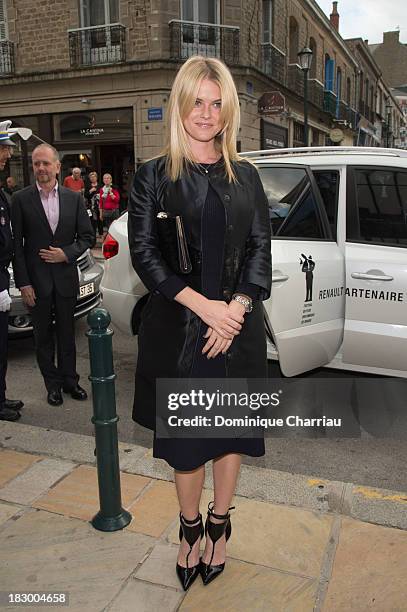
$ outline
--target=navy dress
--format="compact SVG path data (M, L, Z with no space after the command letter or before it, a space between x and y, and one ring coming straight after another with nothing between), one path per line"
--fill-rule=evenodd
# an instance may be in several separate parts
M153 456L164 459L176 470L185 471L192 470L213 459L228 453L238 453L253 456L261 456L265 454L264 438L200 438L188 439L176 438L172 439L164 438L157 438L154 433ZM226 226L225 208L223 204L208 181L208 191L203 211L202 222L202 270L201 274L202 294L209 299L218 300L223 300L221 288L223 261L223 249ZM204 336L208 328L206 324L201 322L199 338L194 356L191 374L191 378L226 378L226 355L219 354L214 358L208 359L206 355L202 354L202 350L207 341ZM172 299L186 285L179 277L175 276L161 284L158 288L167 298ZM255 285L244 286L238 289L256 300L257 289ZM209 166L209 164L200 164L200 166Z

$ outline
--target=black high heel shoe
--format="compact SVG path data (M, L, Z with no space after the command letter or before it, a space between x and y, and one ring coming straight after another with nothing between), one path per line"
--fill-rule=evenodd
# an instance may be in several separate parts
M213 500L208 505L208 515L205 524L205 534L207 537L208 533L213 544L213 548L211 558L209 564L204 563L201 557L200 566L200 571L203 582L204 585L208 584L224 571L225 562L218 565L211 565L214 554L216 542L225 534L226 540L227 542L230 537L232 528L231 527L229 510L225 515L218 515L213 512ZM223 520L223 523L213 523L210 519L211 516L219 520ZM228 509L231 510L235 508L234 505Z
M198 515L195 519L191 520L186 519L180 511L180 525L179 536L180 542L183 536L188 543L191 548L190 549L186 557L186 561L187 567L184 567L176 563L176 571L179 579L185 591L191 586L199 574L200 572L200 563L192 567L189 567L188 560L193 547L199 537L202 538L204 534L203 522L201 513L198 513Z

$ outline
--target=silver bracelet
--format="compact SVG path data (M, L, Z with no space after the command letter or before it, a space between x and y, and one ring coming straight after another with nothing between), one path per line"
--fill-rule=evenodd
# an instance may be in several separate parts
M232 300L236 301L240 303L244 306L246 314L252 312L253 307L252 306L252 299L247 296L246 296L239 294L233 294L232 299Z

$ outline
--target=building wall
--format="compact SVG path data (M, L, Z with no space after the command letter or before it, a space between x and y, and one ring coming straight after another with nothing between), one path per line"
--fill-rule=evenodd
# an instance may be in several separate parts
M32 0L6 0L10 40L15 43L16 74L65 70L70 70L68 29L80 28L79 0L50 0L36 3L36 11L32 10ZM119 0L120 21L126 28L126 55L128 60L166 59L170 57L170 30L169 21L180 18L180 2L176 0ZM317 42L317 55L313 60L317 66L316 77L322 84L324 80L324 57L326 52L337 59L337 65L341 67L345 83L347 74L352 73L353 68L341 50L327 27L322 25L309 10L304 0L274 0L274 27L273 44L288 56L289 38L288 21L290 16L296 17L299 27L299 49L309 44L310 36ZM260 0L225 0L221 5L221 24L240 27L240 52L239 63L244 66L261 67L261 49L262 13ZM43 26L52 22L52 28Z
M379 76L380 78L380 73L372 63L369 58L370 52L367 44L361 39L350 39L346 41L346 43L351 51L357 62L359 67L357 79L356 93L358 101L361 99L368 104L371 109L375 111ZM363 88L362 95L361 97L360 84L360 71L363 71ZM369 79L369 91L367 94L365 88L366 79ZM373 85L373 105L372 107L370 89Z
M7 0L6 5L10 40L16 44L16 73L39 72L69 68L69 50L67 29L79 27L78 4L76 0L53 0L41 1L33 3L32 0Z
M400 31L394 31L383 33L383 44L371 45L372 54L383 72L383 75L388 85L394 87L407 84L407 45L400 42Z
M340 68L342 72L342 86L341 99L345 100L346 81L349 76L351 80L351 100L354 104L355 96L355 81L354 77L355 67L345 51L339 45L331 27L321 22L310 9L308 3L303 0L277 0L275 14L275 35L276 45L289 56L290 45L288 24L290 17L295 17L299 27L299 41L298 50L310 45L311 37L315 40L317 52L312 61L316 64L315 77L322 85L325 80L325 55L329 54L330 58L335 60L335 69ZM311 75L315 73L313 69Z
M90 99L90 109L132 107L135 121L134 130L136 158L145 159L159 153L163 140L163 121L148 121L147 108L163 107L164 114L174 76L182 60L170 61L170 21L181 17L179 0L120 0L120 23L126 27L126 63L72 69L70 63L67 29L79 28L79 0L39 0L33 12L31 0L7 0L10 39L16 44L16 75L2 80L2 97L0 103L1 110L11 116L47 113L74 112L84 109L81 98ZM290 146L292 144L294 122L303 123L303 100L301 96L302 73L294 67L297 80L294 84L275 80L263 72L262 59L262 4L260 0L225 0L221 3L221 24L240 28L238 65L231 67L238 91L241 105L241 125L239 136L241 150L257 149L260 145L260 117L256 103L263 93L276 90L283 91L286 99L286 112L272 118L275 124L288 129ZM323 19L312 9L309 0L274 0L273 31L273 45L286 55L278 57L288 64L290 43L288 26L290 16L295 17L299 27L298 50L309 45L310 36L316 41L315 76L322 95L325 76L325 53L329 54L342 71L343 79L342 100L346 97L346 80L349 75L352 83L351 106L355 106L355 66L328 21ZM325 136L334 125L333 116L324 111L323 103L318 106L311 100L309 107L310 140L316 144L323 144ZM347 141L352 140L352 130L345 134ZM55 27L45 28L44 23L52 23ZM37 73L34 78L28 73Z

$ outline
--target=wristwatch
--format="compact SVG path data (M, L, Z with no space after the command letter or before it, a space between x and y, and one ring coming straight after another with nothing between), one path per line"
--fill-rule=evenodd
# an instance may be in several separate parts
M234 300L240 303L244 306L246 314L252 312L253 307L252 306L252 299L249 297L245 295L239 294L235 294L232 296L232 300Z

